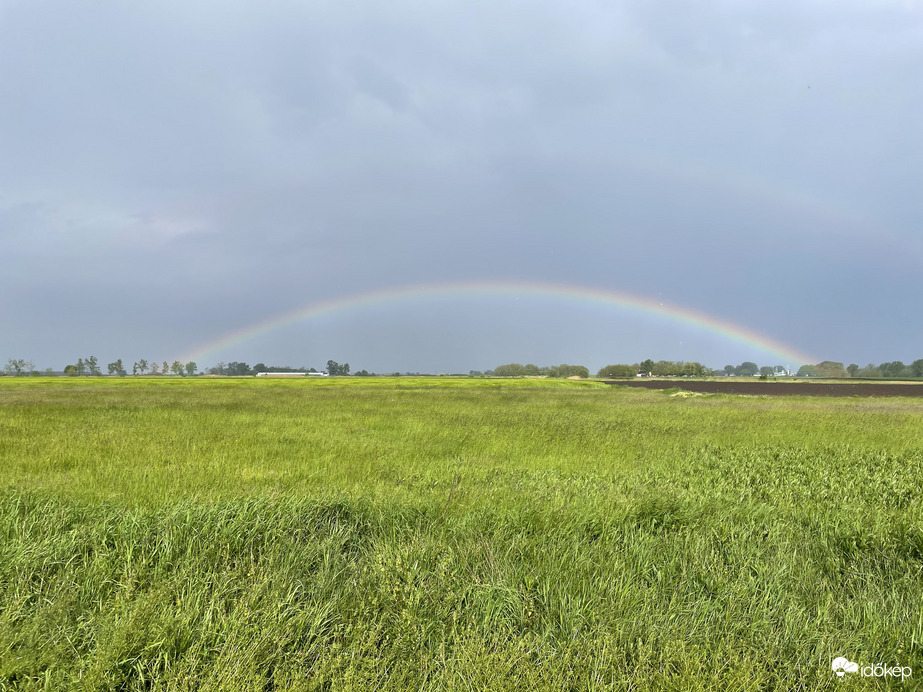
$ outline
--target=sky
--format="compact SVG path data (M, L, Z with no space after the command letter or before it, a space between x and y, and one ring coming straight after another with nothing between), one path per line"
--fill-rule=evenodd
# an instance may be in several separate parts
M919 297L923 292L923 78L923 2L786 0L540 1L159 1L0 0L0 363L21 358L55 371L91 354L106 362L195 360L200 369L228 361L323 368L328 359L374 372L469 372L511 362L601 366L655 359L698 361L717 368L749 360L765 365L831 360L864 364L923 358Z

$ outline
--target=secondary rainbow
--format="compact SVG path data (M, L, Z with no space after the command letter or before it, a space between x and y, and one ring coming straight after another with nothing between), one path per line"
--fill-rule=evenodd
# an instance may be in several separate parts
M797 365L816 362L811 356L783 343L739 325L702 312L644 297L635 296L625 293L575 285L540 282L478 281L419 284L374 290L321 301L245 326L197 348L182 358L183 362L202 361L254 338L303 321L356 309L434 298L509 297L523 296L571 300L580 303L614 307L655 316L701 329L777 357L781 362Z

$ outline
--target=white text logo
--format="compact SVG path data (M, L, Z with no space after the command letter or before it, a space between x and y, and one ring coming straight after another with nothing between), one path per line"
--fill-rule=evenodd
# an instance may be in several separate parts
M888 666L881 663L873 665L865 665L861 666L857 663L849 661L846 657L836 657L831 664L831 668L838 677L842 677L847 673L858 673L862 677L898 677L903 680L912 676L912 669L907 666Z

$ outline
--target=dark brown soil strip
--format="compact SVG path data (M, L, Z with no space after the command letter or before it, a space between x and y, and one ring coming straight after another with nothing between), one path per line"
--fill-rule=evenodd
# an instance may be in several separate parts
M605 381L606 384L659 390L673 388L693 392L775 396L798 395L804 396L871 397L923 397L923 384L854 382L832 383L757 381L752 382L740 381L690 381L679 378L666 380L640 378L636 380L619 380Z

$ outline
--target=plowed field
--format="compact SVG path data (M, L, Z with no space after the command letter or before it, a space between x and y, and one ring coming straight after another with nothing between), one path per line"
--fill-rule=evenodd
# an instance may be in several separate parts
M844 397L848 396L871 397L923 397L923 384L868 382L848 382L836 383L822 382L734 381L700 381L672 378L667 380L659 379L618 380L606 381L606 384L651 389L663 389L676 388L687 391L703 393L716 393L773 396L799 395L804 396L825 396Z

